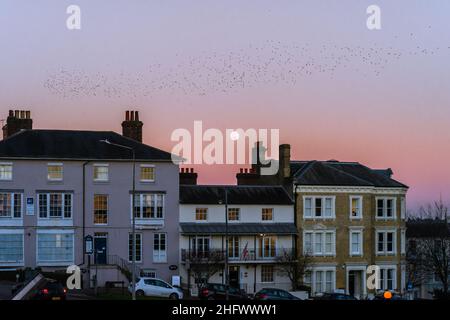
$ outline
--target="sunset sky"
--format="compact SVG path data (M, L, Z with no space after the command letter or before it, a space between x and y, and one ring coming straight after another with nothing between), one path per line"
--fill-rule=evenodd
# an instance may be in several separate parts
M450 203L450 1L444 0L422 1L418 0L390 1L372 0L336 1L240 1L182 0L176 1L28 0L0 0L0 119L6 118L8 109L31 109L35 128L110 130L121 132L120 125L126 109L139 110L143 122L145 143L170 151L175 143L170 141L171 132L179 127L192 130L194 120L202 120L205 128L255 128L280 129L281 142L291 144L294 159L357 161L374 168L393 168L395 178L410 186L408 206L411 210L441 197ZM207 167L197 167L201 183L234 183L237 168L233 166ZM372 4L380 5L382 30L369 31L366 26L366 8ZM66 7L76 3L81 9L81 30L68 30Z

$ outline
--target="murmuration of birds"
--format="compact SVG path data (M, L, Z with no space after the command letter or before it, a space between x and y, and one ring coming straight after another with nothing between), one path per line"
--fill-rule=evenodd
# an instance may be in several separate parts
M151 97L162 92L179 95L196 95L203 96L216 93L229 93L248 88L253 88L263 85L287 85L294 86L304 78L320 75L334 79L339 71L360 73L364 76L380 77L385 69L396 61L409 56L431 56L443 51L450 52L450 47L442 47L428 48L417 46L408 49L373 45L369 47L356 46L323 45L315 48L309 44L297 45L285 44L279 41L268 41L263 45L257 46L251 45L247 48L226 52L204 52L194 57L178 55L175 63L171 65L156 62L148 63L138 73L121 71L115 73L89 72L82 70L62 68L49 72L44 86L51 94L60 96L66 99L101 96L113 99Z

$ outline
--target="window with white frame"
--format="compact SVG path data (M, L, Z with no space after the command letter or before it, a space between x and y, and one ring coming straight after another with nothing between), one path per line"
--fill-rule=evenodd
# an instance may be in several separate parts
M395 254L396 250L396 232L394 231L388 231L382 230L384 231L376 231L376 253L379 255L386 255Z
M397 286L396 285L396 267L384 266L380 266L380 280L379 278L380 283L379 286L381 290L395 290Z
M196 253L200 255L207 255L210 249L210 237L208 236L196 236L191 238L191 250Z
M262 221L273 221L273 208L262 208Z
M377 206L376 210L377 214L376 217L379 219L395 219L396 213L395 202L395 198L377 198L377 202L376 200Z
M401 245L401 254L406 254L406 232L405 230L401 230L401 239L400 237Z
M327 256L335 254L335 231L325 231L322 230L318 231L304 231L304 242L303 244L304 248L304 252L316 256Z
M363 254L363 231L361 230L350 230L349 240L350 244L350 256L362 256Z
M335 218L335 197L329 197L325 196L323 197L304 197L304 218L313 219L320 219Z
M140 219L160 219L164 218L164 194L154 193L145 193L141 194L136 194L135 197L134 210L135 218Z
M272 265L261 265L261 282L264 283L274 282L274 266Z
M0 218L22 218L22 193L4 192L0 192Z
M57 232L51 233L37 233L37 260L40 265L51 264L55 263L62 264L72 264L74 259L74 234L72 233Z
M334 292L335 286L335 270L319 269L317 270L313 270L312 275L312 279L313 281L312 286L313 291L315 294L322 293L330 293Z
M108 196L103 194L95 194L94 197L94 224L106 225L108 222Z
M362 200L363 200L362 196L351 196L350 199L350 218L353 219L361 219L362 217Z
M13 167L12 163L0 163L0 180L2 180L7 181L12 180L13 168Z
M148 165L144 164L140 166L140 181L143 182L154 182L155 180L155 166L153 165Z
M141 262L142 260L142 234L138 233L135 233L135 261L137 262ZM131 232L129 235L128 243L129 247L128 253L129 255L128 260L131 262L133 259L133 237Z
M406 201L405 197L402 197L401 200L401 219L404 220L406 219Z
M231 221L239 221L240 217L240 208L228 208L228 220Z
M277 240L276 236L275 236L266 235L259 237L259 249L258 254L260 258L274 258L276 255L276 240Z
M24 247L23 238L23 233L18 233L10 232L12 233L0 233L0 265L5 264L22 265L24 261L23 251Z
M198 221L205 221L207 220L208 210L207 208L196 208L195 216L195 220Z
M240 257L240 240L238 236L232 236L228 238L228 257L231 259L236 259Z
M47 179L50 181L62 181L63 179L63 164L61 163L49 163L47 166Z
M159 263L163 262L167 262L167 234L165 233L155 233L154 236L153 257L153 262Z
M101 182L107 182L109 179L109 165L107 164L94 164L93 171L94 169L94 178L93 176L94 181Z
M39 218L61 218L68 219L72 218L73 204L72 197L72 193L39 193L38 196Z

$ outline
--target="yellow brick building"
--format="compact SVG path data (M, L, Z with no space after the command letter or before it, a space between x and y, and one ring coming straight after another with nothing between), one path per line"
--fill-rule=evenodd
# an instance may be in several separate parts
M298 252L308 254L311 258L310 271L304 281L311 286L313 295L326 292L340 292L363 298L376 292L367 288L367 266L376 265L380 267L380 289L403 292L405 287L405 223L407 186L393 179L391 170L374 170L354 162L322 161L292 161L290 165L295 202L296 222L299 231L298 242Z

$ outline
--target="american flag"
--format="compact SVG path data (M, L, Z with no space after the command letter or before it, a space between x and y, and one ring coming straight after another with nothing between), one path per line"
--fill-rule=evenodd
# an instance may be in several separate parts
M249 254L248 247L248 242L247 242L242 252L242 260L246 260L248 257L248 252Z

